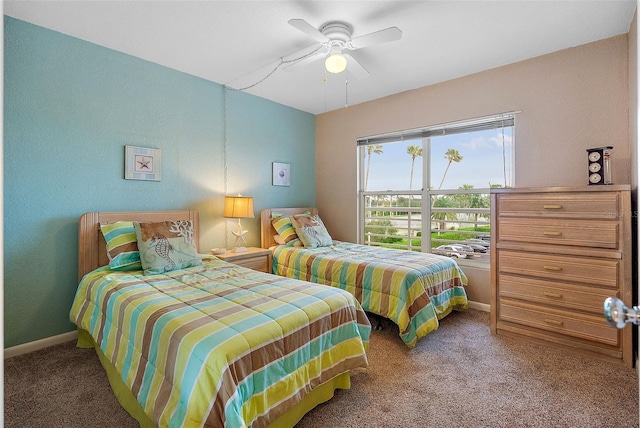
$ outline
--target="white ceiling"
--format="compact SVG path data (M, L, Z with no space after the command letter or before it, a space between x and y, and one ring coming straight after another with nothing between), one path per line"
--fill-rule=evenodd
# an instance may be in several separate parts
M392 26L399 27L403 34L401 40L360 49L353 54L371 74L365 79L357 80L346 73L335 75L324 72L323 61L318 61L293 71L286 71L281 67L262 82L245 91L310 113L316 114L467 75L555 51L628 32L636 6L636 0L502 1L275 1L40 1L4 0L4 14L234 88L249 86L266 77L281 59L315 43L312 39L287 23L291 18L302 18L318 28L328 21L341 20L353 25L353 38Z

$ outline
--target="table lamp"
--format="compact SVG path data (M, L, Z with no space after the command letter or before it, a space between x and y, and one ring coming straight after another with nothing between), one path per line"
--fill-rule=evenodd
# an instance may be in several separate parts
M223 215L226 218L237 218L238 222L237 231L231 231L236 237L234 252L247 252L245 237L244 236L248 231L242 229L241 222L241 218L254 218L253 198L239 195L237 196L225 196L224 212Z

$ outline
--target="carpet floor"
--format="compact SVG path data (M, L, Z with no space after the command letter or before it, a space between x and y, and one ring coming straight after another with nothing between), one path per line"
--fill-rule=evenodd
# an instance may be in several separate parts
M385 319L382 331L373 331L368 355L370 367L353 372L351 389L337 391L333 399L315 408L297 425L301 428L342 427L638 427L638 379L636 370L520 340L490 335L488 313L471 310L455 312L441 321L440 328L418 342L414 349L408 349L399 338L397 327ZM5 427L138 427L137 423L120 407L109 386L106 376L94 351L76 348L74 341L5 360L4 375Z

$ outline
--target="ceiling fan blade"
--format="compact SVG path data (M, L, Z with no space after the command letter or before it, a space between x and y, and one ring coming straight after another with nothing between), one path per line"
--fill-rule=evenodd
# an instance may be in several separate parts
M369 76L369 72L355 59L353 55L347 52L343 52L343 54L347 59L347 70L357 79L363 79Z
M330 40L327 37L314 27L306 21L302 19L291 19L287 22L294 27L308 35L310 37L319 42L326 42Z
M391 27L352 39L349 43L353 49L358 49L375 44L378 44L397 40L401 39L402 35L402 31L396 27Z

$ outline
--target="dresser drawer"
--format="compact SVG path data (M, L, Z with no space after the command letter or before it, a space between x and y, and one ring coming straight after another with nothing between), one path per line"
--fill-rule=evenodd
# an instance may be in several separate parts
M566 310L558 310L530 305L520 305L515 302L503 301L500 304L499 321L504 321L519 324L530 328L534 328L554 333L612 346L618 346L618 330L608 325L603 316L592 316L573 312Z
M563 193L559 192L550 194L505 194L499 196L498 212L500 216L533 217L564 218L599 220L617 220L619 207L619 196L617 192L589 193Z
M609 296L619 297L619 293L613 290L589 287L585 285L575 285L553 281L507 275L499 275L499 298L523 300L532 303L553 306L563 309L569 309L587 312L600 316L603 311L603 302Z
M619 260L575 257L550 254L542 254L516 251L500 250L498 254L498 273L534 277L585 284L591 286L599 286L614 289L618 289Z
M539 218L505 218L501 220L497 238L501 243L505 241L535 243L609 249L619 249L618 236L619 225L616 221L609 222L581 220L570 220Z

